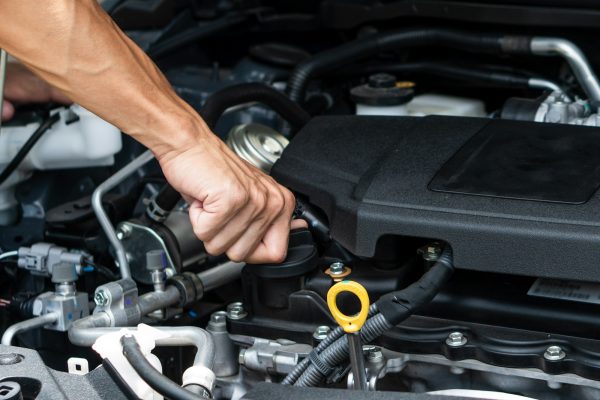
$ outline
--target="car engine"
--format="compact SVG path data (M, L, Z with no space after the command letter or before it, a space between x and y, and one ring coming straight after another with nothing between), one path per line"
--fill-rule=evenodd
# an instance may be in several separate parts
M36 104L18 106L16 117L0 126L0 184L0 399L318 399L600 399L600 205L600 59L595 49L600 12L588 1L330 0L297 2L202 0L107 0L101 4L117 23L154 60L176 90L235 153L293 191L297 200L294 218L304 219L309 227L290 231L287 258L280 264L251 265L208 254L192 229L185 200L169 185L151 151L79 105Z

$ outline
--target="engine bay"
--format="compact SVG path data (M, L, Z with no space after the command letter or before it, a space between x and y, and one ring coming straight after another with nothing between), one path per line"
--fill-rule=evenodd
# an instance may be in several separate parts
M307 227L291 230L286 260L275 264L248 264L209 254L194 232L188 214L190 205L167 181L151 151L79 105L19 104L14 118L0 127L0 311L2 337L0 348L0 399L318 399L600 399L600 296L599 245L600 171L600 60L594 50L599 16L587 2L327 1L302 2L162 0L142 2L127 0L102 2L117 24L152 58L179 94L238 156L273 177L297 196L294 217L307 222Z

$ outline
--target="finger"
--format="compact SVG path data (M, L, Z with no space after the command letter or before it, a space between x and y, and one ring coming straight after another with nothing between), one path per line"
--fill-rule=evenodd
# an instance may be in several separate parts
M227 255L230 256L229 249L237 243L241 238L249 233L253 234L258 236L258 240L263 237L270 222L265 215L256 216L255 210L251 207L247 207L243 210L210 239L204 241L205 248L211 254L215 255L227 252ZM234 252L232 261L240 261L244 258L236 257ZM244 251L238 245L238 251Z
M299 219L295 219L291 221L291 225L290 229L292 230L306 228L304 229L308 229L308 224L305 220Z
M291 215L295 204L293 196L289 191L284 190L284 195L286 202L283 212L277 218L269 227L261 241L252 253L247 256L245 261L252 264L265 263L278 263L284 261L287 255L289 237L289 233L291 225Z
M227 248L226 254L231 261L241 262L246 260L249 255L255 252L256 248L258 247L270 226L270 222L267 223L263 220L253 222L242 234L238 239Z
M2 121L6 121L11 120L15 113L15 110L14 105L10 102L6 100L3 100L2 116L1 117Z
M227 255L234 261L242 261L257 245L265 234L268 228L279 216L286 208L286 196L281 190L279 186L272 186L268 188L261 182L261 189L253 191L253 200L251 204L228 223L225 228L221 230L209 244L209 249L219 253L226 251Z
M207 241L211 239L245 208L247 207L250 201L250 196L246 190L234 190L222 200L214 200L208 199L203 202L198 201L194 201L190 209L190 218L196 235L200 240ZM219 205L217 209L210 207L214 204L220 202L224 205Z

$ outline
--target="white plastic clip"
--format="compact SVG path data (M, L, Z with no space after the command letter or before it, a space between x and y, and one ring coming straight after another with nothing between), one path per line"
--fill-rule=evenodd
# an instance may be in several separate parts
M171 335L147 325L139 324L136 331L125 328L117 332L108 333L99 337L92 347L103 359L107 359L131 389L140 399L147 400L161 400L164 398L152 389L135 371L122 354L121 337L125 335L130 335L134 336L139 345L142 352L150 363L160 372L162 372L162 366L159 359L151 353L155 346L156 340L170 337Z

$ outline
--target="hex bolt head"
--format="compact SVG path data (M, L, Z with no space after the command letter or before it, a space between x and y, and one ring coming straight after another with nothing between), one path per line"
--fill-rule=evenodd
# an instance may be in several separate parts
M227 312L223 311L219 311L212 313L210 318L210 322L215 323L225 323L226 321L227 316Z
M566 354L560 346L552 345L554 346L550 346L545 350L544 354L544 358L549 361L557 361L561 360L565 358Z
M418 253L422 256L425 261L433 262L438 260L442 252L442 249L439 243L433 243L429 244L418 249Z
M96 292L94 297L94 301L96 305L101 307L107 305L109 301L109 299L107 295L104 290L100 290Z
M451 347L456 348L464 346L467 342L467 338L466 337L463 333L459 332L451 332L446 340L446 344Z
M242 302L236 302L229 305L228 304L227 311L227 318L231 319L232 320L239 320L245 318L248 314L245 310Z
M345 269L344 263L340 262L335 262L331 264L329 270L331 275L334 276L342 275L344 273Z
M132 228L128 225L120 225L117 229L116 233L117 239L122 240L128 238L131 234L132 232Z
M322 325L324 326L318 326L315 330L313 334L313 338L318 341L320 341L324 340L331 331L331 328L328 326Z
M365 355L368 362L375 363L383 361L384 358L383 355L381 348L376 346L370 345L366 345L368 346L363 346L363 352Z
M238 357L238 361L240 365L244 365L245 363L245 357L246 349L240 349Z

